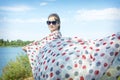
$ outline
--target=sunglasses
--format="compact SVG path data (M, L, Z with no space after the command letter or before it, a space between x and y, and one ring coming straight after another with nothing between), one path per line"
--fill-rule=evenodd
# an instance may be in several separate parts
M52 22L53 25L56 25L57 21L47 21L47 23L49 26Z

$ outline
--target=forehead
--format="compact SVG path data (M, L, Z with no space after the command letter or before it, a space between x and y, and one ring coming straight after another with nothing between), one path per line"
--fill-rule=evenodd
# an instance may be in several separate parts
M52 16L51 17L50 16L48 20L52 21L57 19L55 18L57 17Z

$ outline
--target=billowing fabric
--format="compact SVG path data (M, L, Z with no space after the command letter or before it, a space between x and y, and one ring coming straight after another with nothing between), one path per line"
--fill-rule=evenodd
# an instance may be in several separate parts
M116 80L117 78L120 74L120 33L114 34L111 35L102 39L90 40L86 40L76 37L73 38L69 37L61 37L61 35L59 31L55 31L48 36L39 41L32 43L31 44L26 46L28 55L32 69L33 75L35 80L111 80ZM115 69L114 70L114 71L111 70Z

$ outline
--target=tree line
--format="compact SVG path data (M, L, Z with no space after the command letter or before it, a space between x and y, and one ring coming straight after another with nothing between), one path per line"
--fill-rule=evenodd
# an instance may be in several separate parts
M9 41L9 40L0 39L0 46L2 47L6 46L4 47L9 46L16 47L20 46L24 46L34 41L24 41L19 39L17 40L13 40Z

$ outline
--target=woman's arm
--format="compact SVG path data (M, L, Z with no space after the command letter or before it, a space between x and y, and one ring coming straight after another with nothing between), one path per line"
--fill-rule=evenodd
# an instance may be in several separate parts
M53 40L61 38L61 33L58 31L56 31L52 33L38 41L35 41L21 48L26 52L27 52L28 48L32 47L30 46L34 46L38 47L38 49L42 48L44 45L52 41Z

